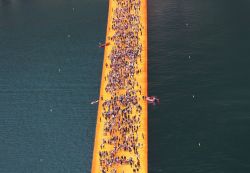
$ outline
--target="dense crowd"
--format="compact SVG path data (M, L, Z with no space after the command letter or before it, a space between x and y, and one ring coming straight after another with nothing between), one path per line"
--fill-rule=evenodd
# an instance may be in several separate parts
M109 61L105 64L110 70L107 76L105 76L105 83L106 81L105 91L110 95L110 99L104 100L101 96L102 112L102 116L99 121L104 121L104 131L105 133L100 146L99 156L100 166L100 171L103 173L118 173L117 167L124 165L129 165L134 172L139 172L141 165L140 156L138 150L144 145L139 142L139 137L144 138L143 132L141 135L138 130L140 127L142 107L139 103L141 99L145 100L145 96L142 96L141 85L136 81L136 76L142 72L138 65L142 60L141 58L142 46L139 39L142 32L143 27L140 21L140 15L141 0L113 0L113 3L117 4L115 9L112 9L113 14L112 21L112 25L110 29L115 30L114 35L108 38L111 43L112 49L108 57ZM120 173L126 173L125 169Z

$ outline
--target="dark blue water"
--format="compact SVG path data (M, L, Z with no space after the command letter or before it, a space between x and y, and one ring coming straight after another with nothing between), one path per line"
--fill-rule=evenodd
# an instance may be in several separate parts
M159 172L180 173L250 173L250 77L250 24L249 20L250 12L250 1L244 0L235 1L227 0L208 0L204 1L192 0L155 0L149 2L149 94L161 96L161 106L151 107L149 113L149 172L155 173Z
M160 96L161 104L155 107L149 107L149 172L192 173L250 173L250 168L250 79L250 61L249 57L250 49L250 2L246 0L208 0L204 1L192 0L149 0L149 94ZM90 173L97 107L88 103L98 97L103 56L103 51L98 48L98 42L104 40L105 36L108 1L94 0L0 0L0 173Z
M99 0L80 1L74 0L70 1L66 0L55 1L47 0L0 0L0 7L0 173L77 173L90 172L97 107L89 105L91 100L98 98L103 56L103 52L98 47L98 41L105 39L105 32L108 2Z

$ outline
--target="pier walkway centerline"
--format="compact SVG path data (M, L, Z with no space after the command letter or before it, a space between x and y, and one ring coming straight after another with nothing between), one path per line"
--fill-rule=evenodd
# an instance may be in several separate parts
M148 132L147 103L146 99L147 95L147 0L109 0L109 6L105 48L101 83L96 128L93 154L92 165L92 173L148 173Z

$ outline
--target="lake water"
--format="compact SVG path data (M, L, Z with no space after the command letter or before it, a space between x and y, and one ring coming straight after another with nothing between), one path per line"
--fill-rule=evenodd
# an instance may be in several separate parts
M159 96L162 102L157 106L149 106L149 173L250 173L250 168L250 67L250 24L249 20L250 12L250 0L208 0L204 1L192 0L148 0L149 34L149 94ZM103 57L103 50L98 48L98 43L105 39L108 1L95 0L0 0L0 173L90 173L97 109L97 105L90 105L91 100L98 99Z

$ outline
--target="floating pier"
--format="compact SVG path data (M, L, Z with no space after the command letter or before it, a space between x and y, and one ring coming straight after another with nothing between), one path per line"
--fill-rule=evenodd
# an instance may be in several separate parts
M148 86L147 88L147 0L109 0L109 6L107 27L104 57L100 90L100 95L98 105L98 110L94 146L92 164L92 173L148 173L148 130L147 103L146 99ZM131 16L139 16L139 30L133 38L136 37L138 42L132 47L140 49L140 51L137 56L135 65L130 62L131 58L124 57L124 63L134 66L133 74L129 74L129 77L125 79L121 77L120 82L124 82L124 86L115 87L115 91L110 91L110 83L113 79L109 76L113 74L114 68L113 66L115 62L111 62L111 55L114 50L124 49L125 44L121 46L113 36L117 37L117 30L113 25L116 20L120 17L124 25L128 20L121 16L117 17L117 11L125 9L128 5L128 10ZM127 74L127 68L120 67L121 72L118 74ZM133 88L132 89L127 86L128 79L130 84ZM118 81L113 81L114 85ZM115 105L119 105L119 108Z

